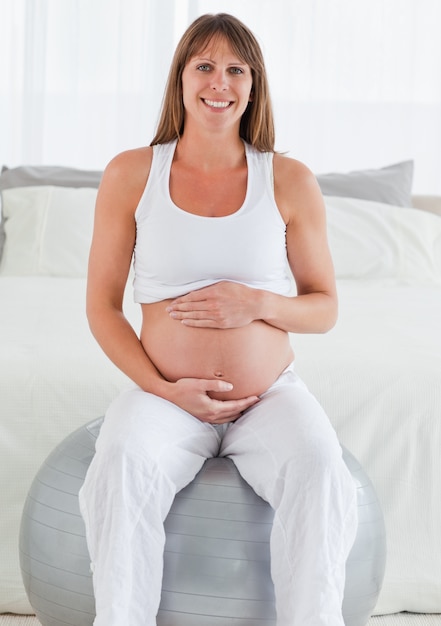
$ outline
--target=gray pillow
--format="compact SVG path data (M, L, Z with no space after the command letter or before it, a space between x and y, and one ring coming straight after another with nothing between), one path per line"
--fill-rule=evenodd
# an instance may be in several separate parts
M412 207L412 201L411 194L412 190L414 162L410 160L377 169L362 170L343 173L318 174L317 179L323 195L328 196L349 197L375 201L402 207Z
M0 258L1 260L5 237L4 227L1 210L1 194L2 190L19 187L36 186L45 186L49 185L67 187L91 187L98 188L102 175L102 171L86 170L61 166L22 166L11 168L3 166L0 176Z
M102 176L102 171L84 170L60 166L22 166L11 168L4 166L0 175L0 192L4 189L29 186L48 186L46 185L69 187L98 187Z

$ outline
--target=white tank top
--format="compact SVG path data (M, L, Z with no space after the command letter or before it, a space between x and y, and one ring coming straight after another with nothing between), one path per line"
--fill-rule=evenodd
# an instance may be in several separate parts
M223 280L242 283L250 287L267 290L279 294L288 295L291 286L286 257L286 228L274 199L272 171L272 153L261 153L245 143L248 172L247 192L243 205L235 213L222 217L206 217L192 214L181 209L172 202L169 189L170 171L176 145L176 141L153 146L153 157L149 177L135 214L137 232L134 256L134 300L140 303L152 303L179 296Z

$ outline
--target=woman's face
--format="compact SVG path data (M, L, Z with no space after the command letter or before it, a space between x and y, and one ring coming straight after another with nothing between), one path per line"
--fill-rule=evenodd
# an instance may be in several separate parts
M189 60L184 69L182 76L183 101L185 110L185 127L190 123L202 124L213 130L221 130L236 127L238 132L241 118L251 99L252 83L252 75L251 68L237 57L227 40L221 37L210 41L204 50Z

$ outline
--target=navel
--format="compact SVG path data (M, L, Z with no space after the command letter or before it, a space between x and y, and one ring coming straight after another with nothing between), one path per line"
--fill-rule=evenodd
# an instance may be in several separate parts
M222 378L224 377L224 373L220 371L215 371L214 374L215 377L218 378Z

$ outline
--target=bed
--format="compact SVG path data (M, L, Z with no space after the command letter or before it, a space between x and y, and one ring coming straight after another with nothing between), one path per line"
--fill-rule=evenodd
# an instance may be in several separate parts
M358 458L373 481L384 512L388 538L388 557L384 583L375 614L404 611L441 613L441 284L441 198L411 197L413 163L409 161L374 170L317 176L327 204L329 238L336 268L341 312L337 326L325 335L290 335L296 354L297 370L326 409L342 443ZM18 533L23 503L35 473L49 452L71 431L103 414L110 402L130 381L107 360L91 336L85 317L85 279L96 192L101 173L58 167L5 167L0 176L0 190L2 201L0 287L0 489L2 503L0 517L0 612L32 613L22 585L18 559ZM135 328L139 328L140 317L128 284L124 307Z

